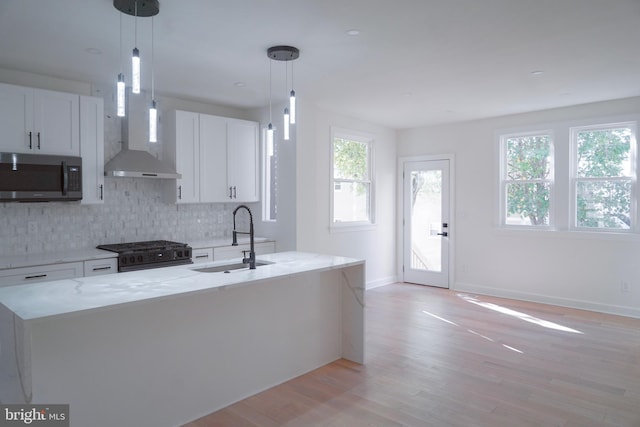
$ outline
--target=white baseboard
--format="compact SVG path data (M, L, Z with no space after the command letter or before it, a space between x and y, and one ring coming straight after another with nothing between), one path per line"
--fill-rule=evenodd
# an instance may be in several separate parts
M397 282L398 278L395 276L388 276L388 277L366 282L366 289L371 289L386 285Z
M633 307L621 306L591 302L582 300L564 298L532 293L508 290L461 282L456 282L455 286L452 290L513 299L535 302L591 311L617 315L636 318L640 318L640 309Z

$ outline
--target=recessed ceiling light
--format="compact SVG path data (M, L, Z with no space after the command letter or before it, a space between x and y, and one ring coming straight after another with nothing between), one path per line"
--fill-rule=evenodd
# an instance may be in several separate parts
M534 70L529 73L534 76L538 76L544 74L544 71L542 70Z
M350 36L356 36L360 34L360 30L356 29L351 29L346 31L346 34Z
M234 83L234 86L239 87L244 87L246 86L245 82L244 82L239 81Z
M96 55L102 54L102 52L100 49L91 47L85 49L85 52Z

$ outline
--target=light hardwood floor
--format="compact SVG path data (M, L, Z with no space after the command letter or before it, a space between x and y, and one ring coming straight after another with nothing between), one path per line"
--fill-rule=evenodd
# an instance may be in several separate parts
M340 360L251 397L186 425L190 427L321 426L325 427L390 426L489 426L640 427L640 320L533 303L465 294L447 290L406 284L394 284L367 291L366 338L367 363L362 365Z

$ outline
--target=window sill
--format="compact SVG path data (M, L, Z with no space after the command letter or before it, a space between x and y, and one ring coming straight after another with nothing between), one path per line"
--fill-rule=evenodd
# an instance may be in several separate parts
M329 230L330 228L330 233L357 232L364 231L370 231L376 229L376 224L362 222L354 223L338 223L330 225Z
M640 233L632 231L618 232L612 231L576 229L571 230L565 229L561 230L550 227L539 228L509 227L496 227L494 230L496 235L505 236L516 236L521 237L525 235L536 238L557 238L568 239L591 240L633 241L634 242L640 242Z

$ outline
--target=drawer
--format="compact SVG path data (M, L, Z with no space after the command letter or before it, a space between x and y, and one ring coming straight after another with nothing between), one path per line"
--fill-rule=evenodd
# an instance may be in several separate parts
M83 262L74 262L72 263L65 263L28 267L8 269L0 271L0 286L7 286L30 283L74 278L83 276Z
M213 248L204 248L202 249L196 249L192 250L192 260L194 264L201 263L209 262L213 261Z
M84 276L93 276L116 273L117 271L117 258L107 258L109 259L91 260L84 261Z

